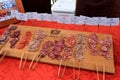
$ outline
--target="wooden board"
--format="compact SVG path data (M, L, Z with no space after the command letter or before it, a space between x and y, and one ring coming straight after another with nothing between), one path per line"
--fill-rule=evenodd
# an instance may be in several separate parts
M102 56L94 56L90 55L90 51L87 43L88 43L86 39L87 52L86 50L86 53L84 54L84 58L81 62L81 68L84 69L95 71L96 71L96 62L98 66L98 70L102 72L103 71L103 67L105 64L105 72L110 73L115 73L114 64L113 49L113 44L111 40L112 47L111 45L110 53L111 59L109 60L106 59ZM10 52L6 55L12 57L20 58L22 53L25 52L23 53L28 54L28 59L31 60L32 60L32 59L35 54L38 55L40 50L38 51L34 52L28 52L28 48L27 47L29 46L27 46L23 49L9 48L9 43L8 41L2 49L4 51L8 51ZM46 31L44 32L48 35L50 35L52 28L48 28L38 27L27 26L17 25L19 30L21 30L21 34L20 37L24 35L26 31L31 31L32 33L32 37L34 36L37 30L41 30ZM83 34L87 36L92 33L86 32L71 31L69 30L61 30L61 31L58 37L59 39L59 37L64 36L70 34ZM52 64L59 65L60 61L58 60L52 59L47 56L46 57L41 59L40 62L42 62ZM112 40L112 36L110 35L104 34L100 34L96 33L99 38L100 39L107 38L105 37L110 37ZM55 38L49 36L48 38L47 36L41 44L42 45L45 41L50 40L54 40L58 38ZM67 66L69 67L73 67L73 59L75 58L70 59L67 63L68 63ZM75 64L75 68L79 68L78 64L80 63L76 61ZM62 65L65 65L65 63L63 60ZM41 50L42 46L40 46L40 48ZM25 59L25 56L24 57Z

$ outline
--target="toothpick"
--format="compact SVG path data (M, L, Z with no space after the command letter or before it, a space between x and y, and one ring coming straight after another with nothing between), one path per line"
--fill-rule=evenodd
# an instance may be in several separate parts
M97 32L99 33L99 31L100 25L98 23L98 28Z
M65 61L65 64L61 77L62 79L64 75L66 69L67 61Z
M103 67L103 80L105 80L105 64Z
M112 25L110 23L109 34L111 34L111 29Z
M28 54L26 54L25 60L23 64L22 69L24 69L28 56Z
M0 59L0 63L2 61L8 52L3 53L3 55ZM3 51L2 50L2 52L3 52Z
M73 79L75 79L75 62L73 58Z
M32 65L34 60L35 60L36 56L36 53L32 59L31 64L30 62L29 69L31 70Z
M86 24L84 22L84 26L83 31L85 31L85 26Z
M24 51L21 56L21 59L19 64L19 68L21 68L22 64L22 60L24 55Z
M79 78L80 74L80 68L81 62L79 60L79 69L78 76L77 80L79 80L80 76Z
M3 52L2 48L0 51L0 54L4 53Z
M62 60L61 58L59 67L58 72L58 77L60 77L60 73L62 61Z
M41 54L37 59L35 63L31 69L32 69L33 71L36 66L38 62L41 58Z
M99 80L99 76L98 65L96 63L96 67L97 75L97 80Z

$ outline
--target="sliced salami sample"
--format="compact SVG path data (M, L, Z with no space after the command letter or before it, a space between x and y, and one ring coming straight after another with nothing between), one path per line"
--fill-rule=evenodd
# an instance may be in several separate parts
M32 35L30 31L27 31L23 37L22 35L22 37L19 41L17 45L17 48L20 49L24 48L29 42L29 40L30 40Z
M28 45L28 51L34 52L39 50L40 44L46 36L45 32L41 30L38 30L35 35L33 39ZM29 33L26 34L29 35Z
M104 56L105 58L109 60L111 58L110 54L111 44L111 39L108 37L107 37L103 39L99 41L99 42L101 46L100 45L100 50L99 54L100 56Z
M88 37L88 42L89 46L91 53L90 51L91 55L96 56L98 54L97 49L98 40L98 36L95 34L90 34Z
M78 34L77 36L76 43L74 49L75 54L74 52L74 58L79 61L83 59L84 57L84 56L86 49L86 44L85 46L86 41L86 37L83 35Z

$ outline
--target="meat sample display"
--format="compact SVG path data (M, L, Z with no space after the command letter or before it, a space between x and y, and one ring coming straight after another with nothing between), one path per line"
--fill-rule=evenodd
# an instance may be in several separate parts
M83 59L84 58L84 54L86 50L86 43L85 45L86 41L86 37L83 35L78 34L77 36L76 43L74 49L74 58L79 61Z
M106 59L110 59L111 58L110 53L111 45L111 41L110 37L107 37L99 41L100 45L101 45L99 54L100 56L104 56Z
M33 52L39 50L40 44L42 42L45 37L46 36L44 31L40 30L38 30L34 37L32 41L31 40L28 46L28 51L32 51Z
M56 40L54 43L54 44L51 49L51 51L48 56L53 59L58 59L59 60L63 57L59 54L61 53L63 48L64 48L64 39L59 39L61 40Z
M4 32L0 38L0 45L1 45L8 40L8 38L11 33L11 31L13 31L17 29L17 26L10 26L12 27L8 27L5 32Z
M18 43L17 46L18 49L21 49L25 47L29 42L29 40L30 40L32 35L30 31L27 31L23 37L22 35L22 37Z
M54 44L52 41L49 41L45 42L42 46L42 50L40 50L40 56L43 57L44 57L48 54L49 54L50 51L51 53L52 47Z
M64 60L69 59L72 57L73 49L74 45L75 47L76 40L76 36L72 34L70 34L66 36L65 39L65 46L63 52L63 59L66 59Z
M16 30L10 35L11 39L9 42L10 42L10 48L14 48L16 43L18 42L20 34L20 30Z
M98 36L95 34L90 34L88 37L88 44L91 52L90 53L91 55L96 56L98 54L97 49L97 45L99 41L98 40Z

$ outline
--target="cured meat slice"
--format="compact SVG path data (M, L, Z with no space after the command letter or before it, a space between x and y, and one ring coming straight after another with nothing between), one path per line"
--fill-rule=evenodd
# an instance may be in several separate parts
M28 48L29 51L35 51L39 50L40 44L42 40L46 37L45 32L41 30L38 30L35 35L32 41L29 43Z
M91 51L91 55L95 56L96 55L98 54L97 50L98 38L96 34L90 34L88 37L88 41L89 47Z
M105 38L99 41L100 45L101 45L100 50L99 56L100 54L100 56L104 56L105 58L109 60L111 57L109 51L111 47L111 39L108 37Z
M77 36L76 43L74 49L75 55L74 53L74 58L79 61L83 59L84 58L84 54L86 50L86 44L85 46L86 37L83 35L78 34Z
M59 60L63 57L59 54L61 53L63 48L64 48L64 39L59 39L61 40L56 40L54 44L51 46L51 50L49 54L48 55L49 57L53 59L58 59Z
M63 58L64 60L69 59L71 58L73 50L72 49L68 47L64 47Z
M8 28L7 28L5 32L4 32L0 38L0 45L1 45L7 41L8 41L8 37L10 34L12 30L16 30L17 28L17 26L13 27L15 26L12 27L12 26Z
M69 47L73 47L75 45L76 37L75 35L70 34L68 35L67 36L65 40L65 46Z
M25 44L18 44L17 47L17 49L21 49L24 48Z
M53 46L53 42L51 41L47 41L47 42L43 44L42 50L40 50L40 53L41 57L45 57L51 50L51 46Z
M22 37L19 41L17 45L17 48L20 49L24 48L29 42L30 39L32 34L31 33L30 31L27 31L23 37L22 35Z
M31 41L28 46L28 50L34 52L32 51L37 51L39 48L40 42L37 40L33 40L35 41Z
M11 35L11 39L12 38L10 42L10 48L14 48L15 45L18 41L19 40L20 30L18 30L14 31Z

